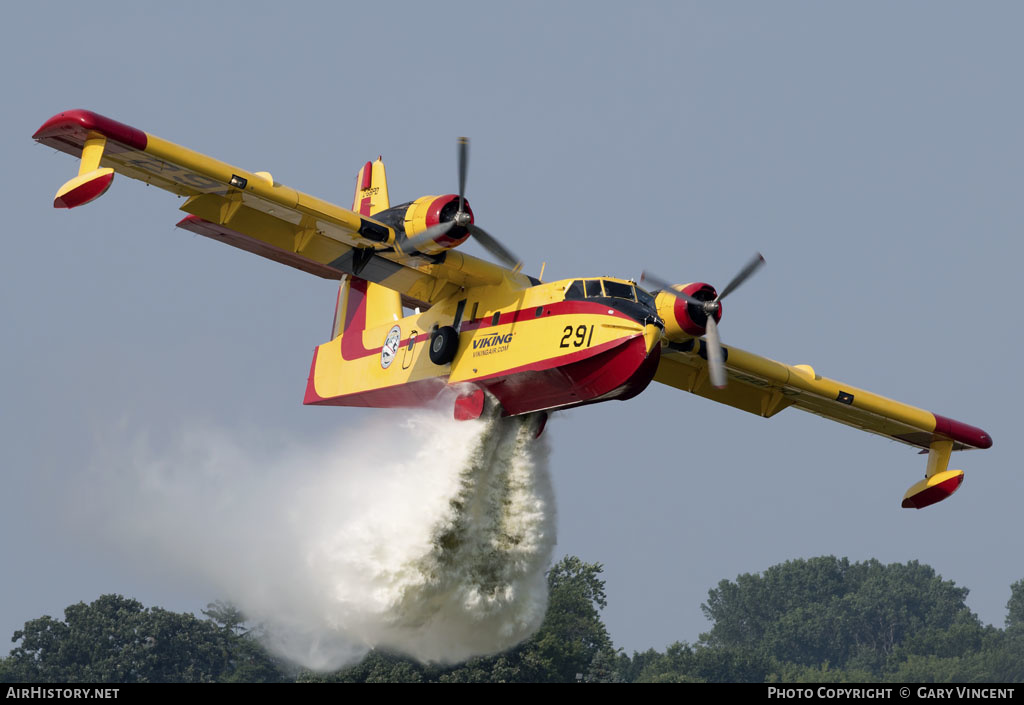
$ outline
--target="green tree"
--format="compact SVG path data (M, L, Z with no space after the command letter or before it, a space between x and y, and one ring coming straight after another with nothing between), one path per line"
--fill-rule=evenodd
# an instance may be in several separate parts
M1012 584L1005 629L984 627L963 601L968 593L917 562L884 565L874 560L858 563L832 557L790 561L757 574L743 574L712 589L703 609L714 625L695 645L677 642L661 653L652 649L629 656L614 650L600 613L607 603L601 565L565 557L548 572L549 604L544 621L535 636L503 654L473 659L455 666L424 665L399 655L374 650L359 664L333 674L299 673L299 681L387 682L573 682L580 673L588 682L1024 682L1024 580ZM63 621L44 615L13 635L16 646L7 658L0 658L0 682L274 681L287 679L288 668L267 655L259 645L260 627L248 627L244 614L230 604L215 602L204 610L207 619L142 606L138 601L108 594L88 605L81 603L67 607Z
M0 657L0 683L6 683L19 682L10 664L10 659L4 657Z
M544 620L535 635L515 648L497 656L474 660L439 674L438 679L447 682L575 682L577 674L587 675L596 660L601 674L616 658L610 637L599 613L606 605L605 582L600 578L603 568L600 563L586 563L577 557L567 556L553 566L547 576L549 593L548 606Z
M549 595L547 612L538 632L520 645L495 656L475 658L456 666L444 667L420 664L406 657L381 651L371 651L360 663L332 674L301 673L298 680L307 681L378 682L574 682L577 674L593 674L595 679L612 680L620 678L616 669L621 664L599 612L606 606L605 582L600 578L603 569L600 564L584 562L578 558L569 556L556 563L547 574Z
M567 556L553 566L548 574L549 602L545 618L538 632L521 647L520 661L523 665L523 676L528 680L539 682L574 682L577 674L586 674L596 655L601 652L614 653L612 643L599 611L606 606L605 582L600 577L604 567L598 563L586 563L574 556Z
M264 635L262 626L248 627L248 620L239 608L230 603L218 601L208 604L202 612L205 616L228 633L231 644L231 661L232 669L221 679L228 682L279 682L292 679L285 674L296 671L286 663L269 655L260 643Z
M617 655L619 660L618 670L624 682L636 682L641 680L641 675L649 665L661 659L663 655L652 648L642 652L634 652L632 658L621 652Z
M964 602L968 591L938 577L932 568L916 562L884 565L876 560L854 563L830 556L789 562L771 567L762 574L742 574L734 581L722 581L702 607L714 625L702 638L707 647L747 649L770 661L816 667L828 663L841 669L853 668L880 676L898 648L903 659L909 654L956 657L981 647L985 629Z
M218 600L207 605L207 609L201 611L208 619L235 634L241 635L249 632L250 630L246 625L247 620L242 611L232 604Z
M643 663L642 668L633 680L637 682L652 683L670 683L701 682L705 680L698 675L698 669L696 661L694 647L684 642L677 642L667 647L664 654L652 651L648 651L641 655Z
M374 649L368 653L360 663L333 673L318 673L304 670L297 678L297 682L384 683L413 683L426 681L425 667L406 657Z
M1005 622L1006 627L1008 631L1014 631L1019 630L1024 634L1024 580L1019 580L1011 585L1011 597L1007 604L1007 616Z
M789 663L779 665L778 671L771 674L765 679L769 682L788 683L864 683L878 681L877 677L870 673L862 670L833 668L827 662L816 666L805 666Z
M643 682L763 682L771 670L772 662L758 651L744 647L691 645L684 642L676 642L668 647L663 655L650 658L636 680Z
M988 676L987 680L998 682L1024 682L1024 579L1011 584L1011 596L1007 604L1006 629L998 632L991 637L982 658L982 665L978 668Z
M620 667L620 662L617 654L609 650L601 650L596 653L584 677L585 682L592 683L614 683L625 682Z
M18 680L28 682L147 682L180 681L205 682L215 681L228 668L229 654L227 635L211 623L198 620L193 615L180 615L157 608L147 610L137 601L117 595L105 595L88 605L81 603L66 608L63 622L47 616L28 622L23 630L16 631L12 640L20 643L10 654L10 670Z
M105 595L90 604L79 603L66 608L63 621L46 616L27 622L24 628L15 632L12 641L17 644L6 660L4 677L11 681L34 682L210 682L238 679L247 669L250 676L258 672L264 680L271 674L281 677L273 668L266 668L268 659L253 641L240 639L231 629L188 614L180 614L157 608L145 608L140 602L117 595ZM254 671L250 667L254 661L261 661L261 668Z

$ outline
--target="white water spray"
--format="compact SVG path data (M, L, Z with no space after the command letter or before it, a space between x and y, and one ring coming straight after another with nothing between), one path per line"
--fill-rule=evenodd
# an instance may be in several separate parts
M542 621L547 601L545 574L554 545L554 512L544 440L535 440L536 417L499 418L491 406L478 421L458 422L436 411L404 412L404 423L376 423L319 448L289 449L273 459L206 431L186 435L180 446L159 454L141 446L133 459L125 459L124 444L107 458L100 479L111 506L105 507L107 540L116 537L134 557L171 561L190 575L211 582L212 598L224 596L265 627L271 650L313 669L334 669L360 658L370 647L397 650L424 661L449 663L504 650L527 638Z

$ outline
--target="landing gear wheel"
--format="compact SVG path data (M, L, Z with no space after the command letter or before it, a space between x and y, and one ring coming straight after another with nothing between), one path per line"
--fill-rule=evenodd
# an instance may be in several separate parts
M450 326L445 326L438 329L431 337L429 355L432 362L437 365L444 365L450 363L453 359L456 353L458 345L458 335L454 328Z

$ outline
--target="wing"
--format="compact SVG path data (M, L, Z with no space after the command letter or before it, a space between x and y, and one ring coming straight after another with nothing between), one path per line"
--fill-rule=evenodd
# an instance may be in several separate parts
M730 346L722 345L729 385L723 389L716 389L709 381L704 340L692 339L683 343L668 343L664 350L654 380L766 418L790 407L807 411L844 424L922 449L929 455L925 479L909 489L902 506L920 508L945 498L959 487L964 474L959 470L947 470L950 451L991 448L992 438L984 430L819 375L808 365L788 365Z
M78 176L65 184L56 195L54 207L75 207L94 200L108 189L115 172L187 198L181 209L190 215L178 223L180 227L324 278L339 279L343 273L356 276L400 292L408 304L426 307L451 295L462 287L500 283L507 278L528 287L529 279L505 268L452 250L435 255L403 254L395 229L379 221L280 184L268 172L253 172L235 167L98 114L83 110L70 110L50 118L33 136L39 142L82 159Z

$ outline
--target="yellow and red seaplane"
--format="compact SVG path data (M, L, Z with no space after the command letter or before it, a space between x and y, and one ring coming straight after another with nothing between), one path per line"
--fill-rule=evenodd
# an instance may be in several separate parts
M952 450L989 448L993 441L984 430L820 376L811 366L780 363L719 342L722 301L765 262L757 255L720 292L703 281L678 286L646 273L641 282L604 276L545 282L521 272L520 260L477 224L465 195L469 145L464 138L458 143L458 194L422 197L392 207L382 160L367 162L358 172L352 209L341 207L278 183L270 173L232 166L88 110L70 110L50 117L34 135L34 140L80 158L78 175L58 189L53 206L73 209L105 194L116 172L185 197L179 227L321 277L340 281L332 338L315 349L304 398L306 404L375 407L410 407L434 402L443 390L454 390L454 415L463 420L481 415L487 394L495 397L505 415L545 412L638 395L652 380L767 418L791 406L910 445L927 454L925 477L906 492L903 507L920 508L945 499L960 487L965 473L947 468ZM456 249L472 237L495 257L496 263L468 255Z

